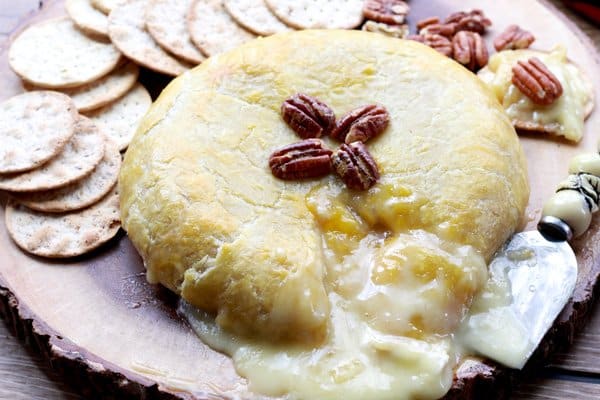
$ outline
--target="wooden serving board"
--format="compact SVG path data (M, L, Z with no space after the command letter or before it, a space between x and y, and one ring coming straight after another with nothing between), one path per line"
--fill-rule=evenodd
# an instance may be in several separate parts
M0 313L18 335L30 339L70 380L91 397L101 393L119 398L176 398L189 399L220 398L240 394L244 397L258 397L248 392L246 381L237 375L229 358L210 349L197 338L176 312L177 297L165 289L147 284L141 260L124 233L90 255L69 261L50 261L26 255L18 249L8 236L4 223L0 222ZM600 99L600 59L594 47L580 31L545 1L515 2L511 0L412 0L411 23L425 16L438 15L442 17L457 9L482 8L495 24L487 37L492 38L509 24L516 23L532 31L538 37L533 48L549 50L558 43L568 47L568 55L591 77ZM565 177L569 159L577 153L597 151L598 133L593 130L600 122L600 111L595 111L589 119L583 141L576 146L547 136L525 135L521 140L527 154L532 192L527 212L527 229L533 229L545 199L551 195L557 183ZM596 217L591 228L584 236L573 243L579 263L579 279L575 294L538 351L537 359L541 360L558 347L569 345L589 314L600 273L600 219ZM505 394L505 384L515 378L513 373L490 363L481 365L474 371L461 371L462 379L447 398L499 398ZM0 101L22 91L19 80L8 68L6 43L0 46ZM27 19L23 25L64 13L61 0L46 2L40 13ZM147 83L163 82L165 78L146 74ZM0 195L0 204L5 205L6 196ZM1 207L0 221L4 221L4 211Z

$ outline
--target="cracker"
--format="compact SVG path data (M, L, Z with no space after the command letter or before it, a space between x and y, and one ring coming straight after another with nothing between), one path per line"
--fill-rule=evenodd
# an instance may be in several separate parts
M329 0L325 1L319 0L265 0L268 7L276 16L286 24L299 29L349 29L357 27L362 23L363 19L362 9L363 5L363 0Z
M48 91L35 91L18 95L0 103L0 173L11 173L27 171L37 167L59 154L63 148L75 132L75 123L78 117L75 106L69 97L60 93Z
M77 121L75 127L75 133L57 156L35 170L17 174L0 175L0 189L16 192L24 192L46 190L62 187L74 182L90 174L103 157L105 146L105 137L91 120L81 116Z
M188 29L194 44L206 55L211 56L236 47L256 37L255 35L238 25L231 17L224 8L222 0L195 0L188 15Z
M91 0L91 3L93 7L106 14L108 14L115 8L126 1L127 0Z
M78 30L68 17L50 20L31 26L21 33L14 41L9 50L9 62L12 69L24 80L38 87L51 88L64 88L80 86L91 82L105 75L115 68L121 58L121 53L109 42L91 38Z
M109 74L92 83L75 88L59 90L60 92L70 96L79 112L86 112L97 109L113 102L124 96L133 86L137 81L139 74L139 66L129 61ZM25 84L26 90L35 90L35 87Z
M236 22L248 30L258 35L267 36L278 33L293 30L289 26L285 24L274 15L266 5L264 0L224 0L224 6L227 11Z
M61 188L47 191L24 193L16 193L12 196L17 202L24 205L33 210L47 212L66 212L81 209L89 206L95 203L105 196L116 184L121 164L121 155L117 146L113 141L108 139L105 145L105 150L104 155L100 162L94 169L91 174L79 181Z
M192 0L150 0L146 9L145 19L147 30L160 46L174 55L194 64L199 64L206 58L194 45L187 30L186 17L187 13L191 6Z
M106 37L108 36L108 20L106 15L92 6L91 0L65 0L65 7L67 12L77 27L86 33L94 35L98 35Z
M151 69L157 72L173 76L180 75L188 69L189 65L183 63L173 57L160 47L150 35L145 28L145 9L147 2L146 0L133 0L113 9L109 16L109 35L113 43L129 58L141 65Z
M142 85L138 83L125 96L113 103L87 114L94 122L103 127L103 130L109 138L115 141L121 150L126 149L134 135L141 119L145 115L152 103L151 97L146 89Z
M21 205L9 203L6 208L5 219L8 232L17 245L24 250L35 255L51 258L63 258L72 257L84 254L96 248L105 243L115 236L120 228L119 200L117 191L115 187L110 193L99 202L88 208L75 212L59 214L53 213L45 213L31 210Z

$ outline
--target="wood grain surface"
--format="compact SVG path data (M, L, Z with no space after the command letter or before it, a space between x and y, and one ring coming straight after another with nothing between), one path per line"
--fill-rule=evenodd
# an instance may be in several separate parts
M600 307L596 306L592 319L582 333L578 335L574 345L569 351L556 355L552 365L538 372L519 387L512 398L525 400L558 399L572 399L577 400L600 399ZM51 367L45 363L29 344L19 341L9 333L4 323L0 322L0 399L47 399L54 400L91 398L76 394ZM0 47L5 41L5 37L17 26L18 21L37 10L41 2L34 0L0 0ZM565 11L566 15L591 37L600 50L600 28L594 26L577 16L565 10L559 1L551 1L558 7Z

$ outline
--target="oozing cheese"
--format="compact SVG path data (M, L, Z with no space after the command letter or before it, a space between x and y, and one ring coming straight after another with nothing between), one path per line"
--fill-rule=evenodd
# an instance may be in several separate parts
M199 336L212 347L231 355L239 373L248 379L251 390L273 396L289 395L293 399L435 399L444 395L451 385L454 368L459 357L464 356L463 345L484 351L500 346L511 358L520 359L523 349L507 347L511 337L501 338L495 341L480 340L484 334L487 338L496 323L505 323L507 333L519 328L500 307L510 301L505 281L490 281L487 286L487 268L484 258L471 247L442 240L435 235L422 230L411 230L396 236L388 235L393 224L406 223L386 218L385 213L394 203L399 207L418 207L420 202L403 187L382 187L385 196L375 192L367 202L354 199L348 193L327 185L316 187L307 196L306 201L322 232L327 269L326 282L331 311L326 341L318 346L279 344L257 339L245 339L227 333L216 325L213 318L187 304L183 306L184 313ZM496 309L494 322L474 315L468 324L461 327L475 294L480 292L475 313Z
M492 90L513 122L514 126L535 130L541 130L554 133L576 142L580 140L583 134L586 114L592 106L592 92L586 80L578 68L567 60L565 47L559 47L550 53L528 50L503 51L492 56L486 68L482 69L478 75ZM535 104L527 97L511 82L512 76L512 68L519 60L526 60L532 57L538 57L559 80L563 88L563 94L553 103L547 106Z

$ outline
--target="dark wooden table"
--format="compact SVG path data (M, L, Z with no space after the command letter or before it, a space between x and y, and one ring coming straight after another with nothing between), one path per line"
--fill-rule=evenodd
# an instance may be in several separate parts
M528 380L519 387L514 395L514 399L555 399L586 400L600 399L600 307L596 306L592 318L583 332L578 336L574 345L568 352L558 354L550 366L538 372L537 376ZM20 342L10 334L5 324L0 321L0 399L14 400L23 399L72 400L84 399L63 383L62 379L25 343ZM0 0L0 46L3 46L8 36L22 19L35 12L40 6L41 0ZM558 7L585 32L589 35L600 50L600 27L596 27L565 9L558 0L551 1Z

